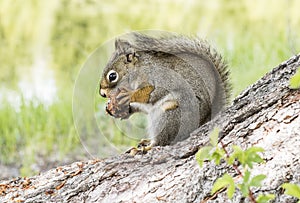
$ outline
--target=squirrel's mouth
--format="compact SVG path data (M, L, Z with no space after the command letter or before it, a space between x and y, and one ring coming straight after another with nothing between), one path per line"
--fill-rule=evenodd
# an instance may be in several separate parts
M100 87L99 94L103 97L105 98L108 97L108 89L106 89L108 88L104 89Z

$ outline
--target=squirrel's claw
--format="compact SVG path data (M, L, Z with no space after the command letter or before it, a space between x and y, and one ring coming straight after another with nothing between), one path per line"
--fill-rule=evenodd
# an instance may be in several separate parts
M118 95L116 96L116 100L119 105L129 105L131 98L132 93L129 89L121 88L120 87Z
M138 148L147 147L152 145L152 143L150 139L142 139L138 144L137 148L138 146Z
M132 147L126 151L125 152L126 154L130 154L130 155L134 156L138 154L145 154L150 150L152 149L152 144L151 140L143 139L142 139L138 145L137 147Z

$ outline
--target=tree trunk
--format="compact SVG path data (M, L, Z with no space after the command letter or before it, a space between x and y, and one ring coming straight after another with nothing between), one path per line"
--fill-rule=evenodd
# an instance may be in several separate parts
M254 196L265 192L276 194L275 202L295 202L297 200L283 194L280 184L287 182L300 184L300 90L292 90L288 88L290 78L295 72L300 63L300 54L284 62L238 96L230 107L212 121L200 127L186 140L175 145L163 147L155 147L145 155L132 156L124 154L114 157L101 160L93 160L85 162L77 162L67 166L60 167L30 178L17 178L7 181L0 182L0 202L8 202L12 201L21 202L116 202L228 202L225 190L214 197L210 197L210 191L215 180L226 172L234 175L235 171L231 167L224 164L217 166L212 162L205 162L204 167L200 168L195 159L195 153L203 146L209 142L209 133L216 125L220 130L220 139L226 146L237 145L244 149L255 145L266 149L262 156L266 162L253 166L252 175L263 174L267 175L262 187L253 189ZM248 202L237 189L231 202Z

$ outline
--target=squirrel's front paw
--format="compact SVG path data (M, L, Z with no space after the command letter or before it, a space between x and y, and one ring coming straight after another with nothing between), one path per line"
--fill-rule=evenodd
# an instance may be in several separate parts
M106 112L110 115L116 118L126 119L127 118L131 115L130 104L130 96L131 96L130 92L123 88L122 89L118 88L116 92L112 94L111 93L110 99L107 104L106 107Z

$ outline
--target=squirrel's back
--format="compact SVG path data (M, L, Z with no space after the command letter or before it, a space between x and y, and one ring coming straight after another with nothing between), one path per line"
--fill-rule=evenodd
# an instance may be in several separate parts
M218 113L229 100L231 89L231 85L229 82L229 72L226 64L219 53L214 49L205 41L198 38L193 38L175 34L168 35L160 37L153 37L139 33L133 33L132 45L137 52L143 53L147 52L156 56L149 59L156 65L167 63L168 68L173 69L186 79L193 89L201 104L199 111L206 118L206 121ZM166 54L159 57L159 53ZM166 60L166 63L161 61ZM200 124L204 122L201 120Z

